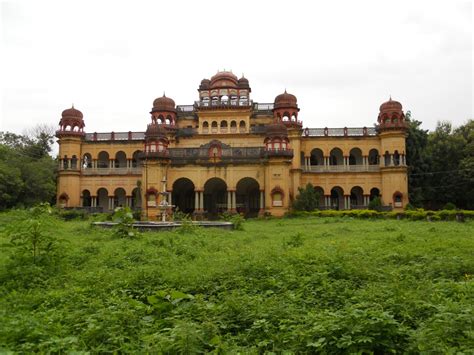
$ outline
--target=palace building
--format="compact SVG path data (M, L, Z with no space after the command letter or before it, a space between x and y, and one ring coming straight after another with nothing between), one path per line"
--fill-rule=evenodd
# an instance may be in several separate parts
M198 87L199 99L191 105L175 105L175 101L164 95L154 100L145 132L128 132L86 133L83 114L73 107L62 112L57 135L59 144L58 205L65 207L86 207L107 212L118 206L140 207L144 218L155 219L160 212L160 206L167 203L186 213L211 219L221 212L244 213L247 217L262 214L281 216L290 209L299 188L311 183L319 193L321 209L341 209L366 208L370 200L378 196L387 208L401 209L408 203L407 172L405 157L405 141L407 125L401 103L391 99L380 106L376 124L369 127L319 128L304 128L296 97L286 91L275 97L273 103L257 103L252 101L249 81L243 77L239 79L232 72L222 71L208 79L203 79Z

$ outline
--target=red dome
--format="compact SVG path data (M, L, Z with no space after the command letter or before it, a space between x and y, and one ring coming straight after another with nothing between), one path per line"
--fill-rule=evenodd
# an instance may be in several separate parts
M152 112L159 111L167 111L176 112L174 100L165 96L165 94L163 94L163 96L158 98L154 100Z
M210 87L211 89L216 88L237 88L238 86L238 77L231 72L227 71L221 71L223 72L219 72L212 77L211 78L210 83Z
M394 100L393 101L391 97L390 98L387 102L384 102L380 107L380 112L393 111L401 111L402 109L402 104L399 102Z
M274 101L274 108L297 108L297 99L295 95L289 94L285 89L285 92L277 96Z
M72 107L63 111L62 114L62 118L74 119L78 119L82 120L83 119L83 115L82 112L74 108L73 104Z
M145 133L145 139L166 139L166 129L161 125L154 123L150 124L148 124L147 129Z
M287 127L282 123L274 123L266 125L266 137L272 138L273 137L287 137L288 135Z

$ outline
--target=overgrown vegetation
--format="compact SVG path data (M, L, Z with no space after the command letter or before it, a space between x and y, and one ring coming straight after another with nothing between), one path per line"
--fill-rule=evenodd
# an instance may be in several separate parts
M53 131L50 127L39 125L28 134L24 135L19 135L7 132L0 132L0 210L15 207L29 207L44 202L54 202L56 190L56 164L53 158L49 155L53 141L54 136Z
M439 209L448 203L454 203L458 208L474 209L474 119L461 126L454 129L449 121L438 122L436 129L432 132L421 129L421 122L410 118L406 145L409 170L408 176L410 201L415 207L423 207L431 209Z
M473 220L464 223L374 219L363 220L341 215L331 218L311 217L313 212L302 212L306 218L250 220L245 223L245 231L201 230L197 233L183 231L142 233L141 238L115 238L114 231L91 227L88 221L77 219L65 221L48 213L40 212L41 235L54 239L60 245L68 245L42 265L32 262L30 250L28 263L13 263L19 250L16 246L0 249L0 352L39 353L87 352L94 353L285 353L470 353L474 347L474 259ZM13 211L0 214L0 244L10 245L11 231L33 216L30 211Z

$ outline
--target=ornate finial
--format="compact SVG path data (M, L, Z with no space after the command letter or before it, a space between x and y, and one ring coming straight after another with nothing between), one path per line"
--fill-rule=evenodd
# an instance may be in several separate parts
M74 104L72 102L72 107L74 110Z
M245 78L244 73L242 73L242 78Z
M389 100L390 101L392 101L392 98L390 93Z
M167 97L165 95L165 90L163 93L163 97Z
M286 87L284 93L287 94L287 92Z

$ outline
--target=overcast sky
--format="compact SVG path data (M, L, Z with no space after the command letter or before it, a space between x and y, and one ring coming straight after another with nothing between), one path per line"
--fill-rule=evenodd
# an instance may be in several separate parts
M376 121L379 105L391 96L412 112L412 117L422 121L424 129L434 129L438 120L450 120L456 127L473 117L473 80L472 3L466 0L425 1L415 0L268 1L98 1L1 0L1 86L0 129L20 133L38 123L58 124L62 110L73 105L84 113L87 132L124 131L144 131L150 120L149 113L153 100L164 92L179 104L192 104L198 97L197 89L201 79L209 78L219 70L227 69L248 78L252 89L251 98L258 102L270 102L285 89L297 96L304 127L352 127L372 126Z

